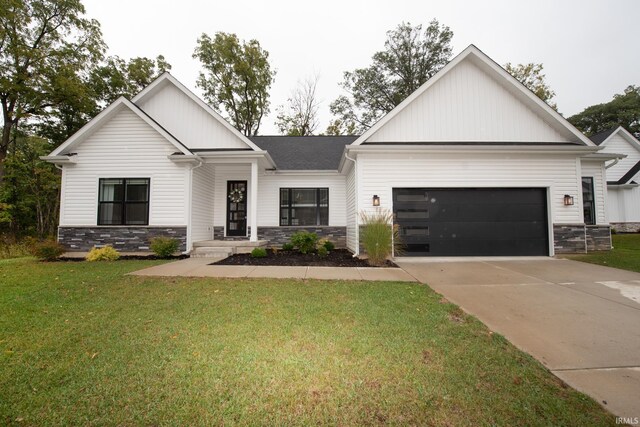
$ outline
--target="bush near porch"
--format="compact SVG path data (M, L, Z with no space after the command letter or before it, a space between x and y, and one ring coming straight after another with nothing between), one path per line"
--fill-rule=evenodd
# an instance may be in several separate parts
M422 284L411 283L249 279L149 278L124 275L162 261L120 261L116 263L59 262L41 263L26 259L0 260L0 425L157 425L286 424L515 425L614 425L615 419L591 399L565 386L541 365Z

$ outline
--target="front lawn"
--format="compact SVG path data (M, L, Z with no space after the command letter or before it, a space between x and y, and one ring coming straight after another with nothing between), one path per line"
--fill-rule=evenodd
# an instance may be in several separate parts
M613 267L633 271L640 272L640 234L613 234L612 239L613 248L611 251L597 252L581 255L572 255L566 257L574 260Z
M534 360L423 285L413 283L276 280L232 280L181 278L147 278L123 275L159 261L123 261L112 263L40 263L27 259L0 261L0 425L155 425L286 424L517 425L614 425L614 418L592 400L564 385Z

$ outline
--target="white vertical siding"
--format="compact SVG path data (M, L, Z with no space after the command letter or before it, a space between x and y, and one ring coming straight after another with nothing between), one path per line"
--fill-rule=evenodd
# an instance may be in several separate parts
M466 153L438 154L367 154L358 154L358 193L360 210L372 210L371 199L374 194L380 195L382 208L392 210L392 188L397 187L431 187L436 188L459 187L548 187L550 191L552 222L557 223L583 223L582 209L578 202L572 206L564 206L563 199L565 194L576 196L581 192L577 171L579 164L574 156L553 154L470 154Z
M605 174L603 171L603 161L588 161L582 160L581 173L582 177L593 177L594 181L594 193L596 212L596 224L605 224L607 223L605 207L606 199L606 179Z
M64 167L64 172L60 226L95 226L97 222L98 184L99 178L117 177L122 178L132 177L151 178L149 225L158 225L185 226L187 222L186 216L188 167L176 165L166 157L176 151L174 146L130 110L125 109L118 113L85 141L72 151L78 152L74 159L77 164Z
M608 196L608 202L607 206L608 210L609 221L613 223L618 222L640 222L640 187L626 188L622 188L610 187L607 192Z
M356 184L355 180L356 174L356 167L352 166L347 174L346 181L346 204L345 211L346 209L347 241L347 248L355 253L358 246L357 241L357 235L356 231L357 227L357 216L358 214L356 204Z
M191 238L193 242L204 240L209 240L213 238L213 233L215 173L213 164L205 164L193 170L192 185L191 227Z
M279 188L297 187L322 188L329 188L329 226L346 226L345 198L345 176L336 174L320 175L285 175L265 174L261 170L258 177L258 215L257 222L258 226L279 226ZM215 187L214 226L226 226L227 192L227 181L240 180L246 180L249 186L248 191L252 191L249 165L215 165ZM247 217L248 224L251 218Z
M546 122L521 100L510 86L499 82L481 69L468 57L451 70L369 138L368 142L453 141L494 141L565 142L577 139L565 129L562 133Z
M167 82L157 93L139 103L141 108L175 137L189 148L200 148L205 149L228 148L245 149L249 147L221 123L199 105L172 84Z

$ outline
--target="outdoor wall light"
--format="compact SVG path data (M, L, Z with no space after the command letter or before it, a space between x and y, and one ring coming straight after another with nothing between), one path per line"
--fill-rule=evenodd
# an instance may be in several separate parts
M375 207L380 206L380 197L378 195L374 195L372 201L373 206Z
M570 195L564 195L564 204L565 206L569 206L574 205L574 197Z

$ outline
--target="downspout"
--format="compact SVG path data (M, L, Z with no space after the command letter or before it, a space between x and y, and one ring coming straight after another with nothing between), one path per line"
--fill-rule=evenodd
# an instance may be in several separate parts
M359 230L358 211L359 213L358 204L358 194L357 187L358 179L357 161L353 158L349 157L348 153L349 152L345 151L345 158L353 162L354 166L354 190L355 212L355 226L356 246L353 257L355 258L360 255L359 251L360 247L359 236Z
M605 169L609 169L609 168L614 166L618 163L620 159L618 158L616 158L611 164L607 165L605 165Z
M191 239L192 228L191 219L193 191L193 171L198 168L202 166L204 162L198 158L198 164L189 168L188 187L187 218L187 239L186 246L184 254L188 254L192 249L192 237Z

